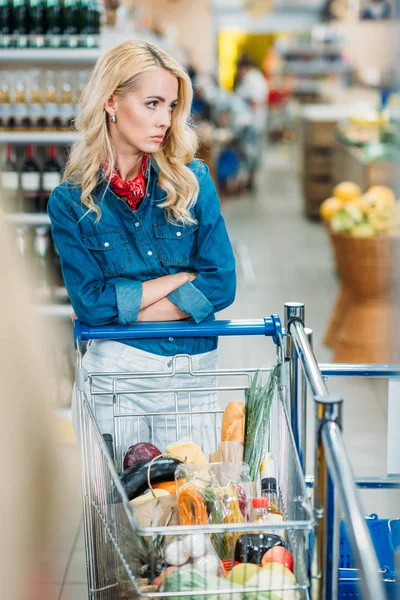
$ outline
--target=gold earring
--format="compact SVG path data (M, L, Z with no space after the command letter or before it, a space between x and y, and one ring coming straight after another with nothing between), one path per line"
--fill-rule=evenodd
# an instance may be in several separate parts
M110 119L112 123L116 123L116 116L117 115L113 114L111 115L111 119Z

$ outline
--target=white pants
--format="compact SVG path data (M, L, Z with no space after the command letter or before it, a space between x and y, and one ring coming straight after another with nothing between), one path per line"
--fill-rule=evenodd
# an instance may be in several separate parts
M168 444L188 436L203 449L207 459L209 453L215 451L220 437L220 415L213 414L203 415L189 415L184 413L196 411L213 411L220 410L216 389L217 377L213 375L203 376L189 374L189 360L185 357L172 358L149 353L119 342L94 340L90 344L83 358L83 366L89 373L104 372L115 374L119 372L140 374L146 377L116 380L112 375L93 377L93 391L106 393L94 396L96 419L101 433L110 433L119 440L117 445L126 450L129 446L140 441L150 442L163 452ZM216 371L218 363L218 350L191 356L191 366L193 371ZM145 373L171 373L175 364L177 372L173 377L148 377ZM75 430L77 421L76 395L74 392L72 411ZM114 403L112 394L113 381L118 394ZM190 389L190 393L172 391L183 388ZM89 382L86 387L86 395L90 396L91 391ZM171 412L180 412L179 416L166 416ZM113 418L116 413L130 416ZM199 388L207 388L207 390L195 391ZM152 412L163 414L152 416Z

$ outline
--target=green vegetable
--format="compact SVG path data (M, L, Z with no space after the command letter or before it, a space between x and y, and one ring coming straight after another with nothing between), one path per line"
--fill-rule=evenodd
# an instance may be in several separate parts
M333 217L330 224L332 231L337 232L347 232L351 230L355 225L362 222L363 217L360 211L357 207L349 205L351 206L345 206L338 211Z
M174 481L175 471L178 466L182 464L180 460L164 457L153 461L151 460L141 461L134 464L121 474L120 480L125 489L129 500L131 500L145 492L148 488L148 472L149 466L151 463L150 474L150 481L152 484L170 481Z
M196 570L190 565L186 565L175 570L167 576L160 590L162 592L169 592L168 600L181 600L182 596L173 596L173 592L181 592L194 590L192 595L184 596L185 600L220 600L224 598L229 598L229 600L244 600L243 587L226 580L215 576L208 573L204 574ZM213 594L205 596L202 592L209 590L226 590L231 592L225 595Z
M209 524L224 524L224 511L219 499L216 488L210 487L206 487L203 493L204 500L206 501L207 511L209 515ZM234 546L231 532L227 532L223 533L216 533L211 535L211 540L216 551L221 560L230 560L233 554Z
M252 481L256 480L258 476L261 464L264 448L264 443L266 430L270 415L272 403L276 386L276 377L278 365L270 373L267 383L263 386L259 386L260 371L257 371L249 388L245 390L246 410L244 448L244 462L250 467L250 476Z

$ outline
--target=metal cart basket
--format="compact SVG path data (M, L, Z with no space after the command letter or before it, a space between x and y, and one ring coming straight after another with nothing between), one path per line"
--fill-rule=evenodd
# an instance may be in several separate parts
M356 576L350 595L368 600L387 600L381 573L342 437L342 398L330 396L325 377L334 375L400 377L399 365L318 365L312 349L312 332L304 327L304 304L286 303L284 329L278 316L256 321L212 321L196 325L191 322L139 324L128 326L89 327L75 321L75 340L77 352L76 385L80 422L84 524L88 573L89 598L93 600L112 600L122 598L215 598L228 595L231 600L336 600L345 591L342 582L338 589L338 574L350 566L339 561L340 508L346 519L346 529L352 557L351 570ZM139 509L130 503L120 478L125 450L137 441L154 442L154 431L163 432L163 446L187 436L211 437L214 452L220 436L222 410L193 410L192 401L196 394L217 390L221 407L229 401L242 400L256 369L197 371L190 356L178 356L170 360L168 370L161 372L141 372L87 373L82 364L82 342L94 339L113 339L259 335L271 337L276 344L278 365L272 369L262 369L263 377L276 376L276 391L263 441L264 449L273 453L284 522L273 525L255 523L216 521L208 525L182 526L170 520L142 522ZM294 557L294 574L290 578L284 569L253 571L254 577L244 577L239 587L228 578L216 577L215 561L212 569L208 560L197 562L200 547L211 543L218 556L223 541L230 568L234 563L236 542L240 536L264 535L279 534ZM307 387L311 390L315 403L315 456L312 509L305 482L306 414ZM155 405L154 412L146 413L124 408L121 398L127 395L134 399L140 387L140 395L157 391L174 395L174 409L167 412ZM101 433L96 415L96 395L107 395L112 416L112 445ZM176 551L183 548L187 555L187 564L160 577L166 550L174 542ZM399 479L389 481L374 481L371 486L399 486ZM181 384L181 373L185 373L185 386ZM360 483L366 488L372 482ZM235 483L233 468L231 483ZM173 580L172 588L165 585Z
M231 400L243 400L243 391L249 387L255 370L221 370L214 372L195 372L190 356L174 357L168 372L86 373L82 366L81 342L90 339L146 337L224 335L269 335L278 342L281 331L279 318L273 317L262 321L244 322L215 322L197 325L186 323L159 324L109 328L87 328L77 321L75 330L78 359L76 383L79 397L84 517L88 572L89 597L95 600L142 597L194 597L194 590L184 586L173 593L154 586L154 579L160 574L159 553L175 538L186 548L198 544L198 535L204 534L215 542L228 542L232 565L235 543L240 535L254 533L255 523L242 523L199 525L193 527L179 525L140 527L137 510L129 501L117 474L122 471L123 455L129 446L140 441L152 442L155 423L164 432L166 443L175 442L183 436L190 436L195 427L201 430L212 423L215 451L220 437L221 410L210 412L191 410L191 398L197 393L206 391L210 375L218 377L217 389L221 406ZM285 520L279 525L257 524L256 534L277 533L283 536L294 557L294 576L291 581L276 573L269 581L265 575L258 584L237 589L231 584L222 585L222 579L214 577L207 561L195 565L206 584L202 589L201 578L195 598L227 596L233 599L244 598L244 593L254 592L254 598L264 590L280 590L280 598L306 598L310 584L307 565L309 533L313 526L314 520L288 417L285 386L280 383L277 387L264 440L265 448L274 454L281 503ZM122 411L120 401L122 383L126 394L127 380L130 388L128 392L134 400L138 380L165 379L165 391L174 394L175 410L167 413L156 410L151 414ZM95 401L98 378L109 383L110 408L113 412L113 446L111 453L96 421ZM183 370L198 386L175 387L174 380ZM144 418L150 425L150 437L143 440L141 422ZM268 376L271 369L263 369L263 375ZM154 392L149 386L144 393ZM104 386L101 393L104 398Z

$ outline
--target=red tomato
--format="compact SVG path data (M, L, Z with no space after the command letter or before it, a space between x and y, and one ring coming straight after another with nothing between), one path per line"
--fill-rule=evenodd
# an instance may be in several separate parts
M293 559L292 554L288 550L281 546L274 546L265 553L262 558L262 565L274 562L282 564L293 572Z

